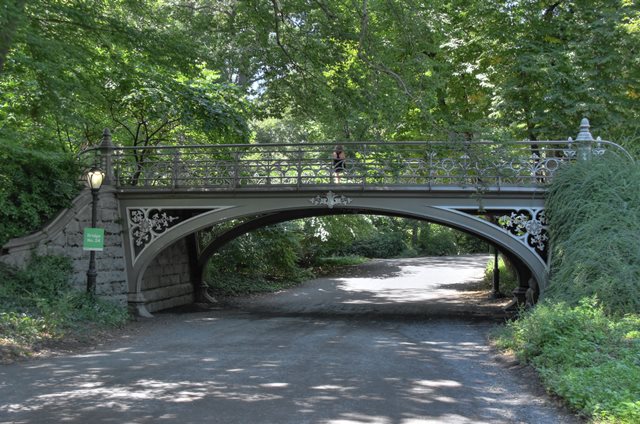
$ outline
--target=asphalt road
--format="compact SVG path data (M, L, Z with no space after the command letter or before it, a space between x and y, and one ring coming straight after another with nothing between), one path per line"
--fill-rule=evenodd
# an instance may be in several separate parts
M0 366L0 423L285 423L370 424L467 423L575 423L580 422L550 400L522 367L497 355L487 344L487 332L496 325L498 304L483 301L467 284L481 277L487 257L471 256L456 258L431 258L379 261L347 269L342 276L311 281L296 289L277 294L238 300L209 310L175 311L133 324L118 337L89 351Z

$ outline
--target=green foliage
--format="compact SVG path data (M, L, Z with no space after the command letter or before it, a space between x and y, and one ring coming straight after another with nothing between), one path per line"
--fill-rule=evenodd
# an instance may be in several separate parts
M360 256L332 256L330 257L320 257L315 260L315 265L321 267L338 267L356 265L366 263L368 259L364 257Z
M70 154L58 152L35 150L23 147L3 138L4 133L0 131L0 245L6 243L10 238L20 236L38 229L58 212L69 205L79 191L78 177L81 173L80 165Z
M34 256L23 270L0 263L0 339L5 343L18 346L19 350L28 352L34 344L53 339L59 339L68 335L85 336L96 328L119 326L124 324L129 317L126 309L107 301L95 298L72 288L69 283L72 270L71 262L68 258L55 256Z
M498 339L499 346L513 350L519 358L532 364L538 370L549 390L561 396L573 407L599 422L635 423L640 421L640 300L637 295L640 288L640 243L636 235L640 233L640 166L619 158L605 157L579 163L560 169L553 180L547 200L553 260L550 285L546 289L544 302L509 325Z
M198 74L191 78L179 74L175 75L154 72L150 75L146 74L143 67L134 76L125 75L118 85L119 90L112 92L104 101L115 124L114 139L117 143L135 146L169 145L186 140L195 143L247 142L249 131L243 113L247 106L244 101L244 95L233 85L221 81L217 73L203 67Z
M260 144L275 143L290 143L294 144L304 142L325 141L326 139L319 124L312 121L308 121L302 122L290 116L286 116L281 119L271 118L267 118L252 122L252 127L254 131L253 141Z
M516 321L509 323L497 339L498 347L513 350L520 359L530 363L538 369L547 388L565 399L569 405L594 419L620 423L637 423L640 419L640 315L631 315L615 318L606 315L603 309L594 298L584 298L578 306L570 307L562 303L539 305Z
M439 256L475 253L486 253L488 249L487 243L476 237L446 226L424 222L420 222L416 228L415 236L412 241L412 246L418 255Z
M363 256L369 258L390 258L397 257L403 253L407 248L403 234L396 232L382 232L374 235L368 238L356 240L350 247L345 250L346 255Z
M246 93L237 91L229 80L217 81L212 76L220 77L220 70L207 67L206 63L211 61L209 43L197 42L188 17L182 16L165 2L119 2L107 1L94 4L76 2L16 1L0 10L0 128L13 128L16 136L12 138L16 144L33 143L67 148L76 152L83 147L97 142L103 128L111 127L116 144L171 144L184 135L190 138L224 141L246 140L248 135L242 101Z
M259 275L220 273L211 273L206 278L209 293L214 296L219 297L244 296L253 294L270 293L287 289L295 286L300 282L299 278L287 280L269 280Z
M329 275L342 274L349 271L347 267L362 264L367 262L369 259L361 256L330 256L328 257L319 257L315 258L312 267L314 275Z
M640 238L640 166L617 158L600 158L587 162L578 163L560 170L554 179L547 200L547 207L551 232L551 244L553 248L551 282L545 295L551 299L564 301L575 305L580 299L596 295L608 313L640 313L640 255Z
M417 241L416 249L420 254L432 256L440 256L457 254L458 252L454 233L452 229L442 226L426 223L421 226Z
M14 340L18 346L30 345L40 340L43 335L47 334L47 325L45 320L40 317L33 317L25 313L20 313L13 311L4 312L0 313L0 339Z
M635 104L640 96L638 56L632 53L640 41L638 6L634 1L576 0L557 2L488 2L484 1L408 2L400 0L372 0L358 4L358 13L353 13L353 1L310 2L305 0L281 0L277 2L219 2L214 6L203 0L189 2L105 1L98 3L9 0L0 11L0 127L16 129L16 142L56 143L74 149L97 141L102 128L110 127L120 144L137 138L170 144L183 135L199 140L237 141L247 139L246 121L254 122L255 140L349 139L353 140L523 138L563 138L573 134L579 118L588 115L595 124L609 131L608 137L633 145L640 135L639 112ZM264 118L283 118L284 125L262 124Z
M279 290L310 277L309 273L298 266L301 251L300 238L296 231L295 224L285 223L263 228L254 232L246 234L235 239L226 245L212 257L207 266L205 278L213 294L224 296Z
M16 295L15 300L24 305L31 305L40 303L44 304L58 299L65 293L71 289L69 279L72 272L72 267L68 258L57 256L38 256L33 258L25 268L21 270L12 272L8 267L3 268L9 275L5 284L2 290L9 290L1 298L11 301L11 295Z
M302 261L306 265L314 264L315 258L342 255L346 255L349 249L357 240L370 237L375 233L377 229L371 216L357 215L339 215L337 216L314 217L302 221L302 229L300 234L304 236L301 241L303 249Z
M466 234L443 226L402 218L357 214L316 217L293 221L264 228L241 236L225 245L212 257L207 266L206 277L212 293L221 296L246 294L258 292L280 290L300 281L311 277L312 272L325 273L333 267L359 263L368 258L410 257L433 252L439 255L486 251L486 244ZM210 233L211 238L244 221L226 223Z

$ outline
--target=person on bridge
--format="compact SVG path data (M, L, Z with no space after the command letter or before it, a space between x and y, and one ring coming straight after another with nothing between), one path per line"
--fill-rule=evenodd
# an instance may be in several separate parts
M336 184L340 182L341 173L345 171L346 167L345 166L345 162L346 156L344 152L344 149L342 145L336 145L333 154L332 153L333 159L333 170Z

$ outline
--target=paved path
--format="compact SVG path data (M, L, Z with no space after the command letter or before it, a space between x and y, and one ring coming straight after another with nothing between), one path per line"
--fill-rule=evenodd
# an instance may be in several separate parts
M246 299L231 306L204 311L160 314L154 319L135 323L122 337L105 343L90 352L0 366L0 423L283 423L370 424L464 423L573 423L578 421L551 403L537 386L522 376L522 369L498 360L486 343L487 333L496 323L481 317L489 311L472 302L467 313L453 285L481 274L486 258L466 257L459 260L439 259L379 261L350 269L350 278L318 279L285 293ZM448 306L455 312L448 317L445 312ZM447 287L437 282L446 277Z

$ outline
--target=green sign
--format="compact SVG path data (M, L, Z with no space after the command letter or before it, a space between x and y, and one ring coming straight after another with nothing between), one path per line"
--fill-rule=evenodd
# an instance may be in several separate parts
M83 250L87 251L103 251L104 247L104 228L84 228Z

